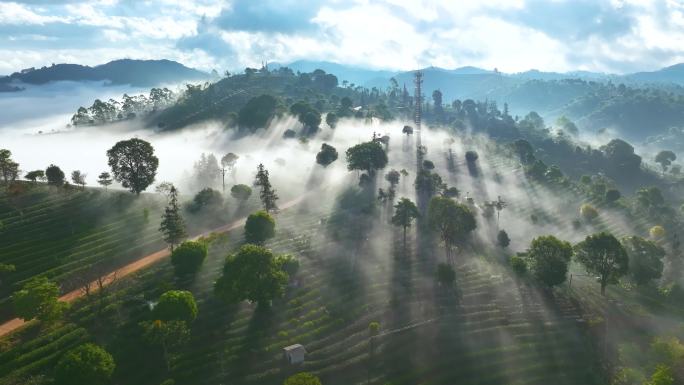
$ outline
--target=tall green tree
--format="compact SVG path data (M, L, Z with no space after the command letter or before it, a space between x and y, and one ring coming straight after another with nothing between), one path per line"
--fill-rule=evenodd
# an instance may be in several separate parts
M154 182L159 162L158 158L154 154L154 149L150 143L141 139L135 138L117 142L112 148L107 151L108 163L116 180L121 183L123 187L138 195Z
M168 199L168 203L162 216L162 220L159 229L163 236L165 242L170 245L171 250L173 253L174 246L179 244L187 235L185 228L185 224L180 212L180 205L178 202L178 192L175 186L171 185L169 190Z
M59 288L56 284L41 276L32 278L25 283L21 290L15 292L12 298L16 315L21 318L27 321L36 318L42 321L50 321L59 317L63 309L63 304L59 302L58 298L59 294Z
M111 175L107 172L103 172L99 174L97 182L107 190L108 186L112 184L113 182Z
M112 356L105 350L101 347L90 343L86 343L68 351L59 361L55 369L55 382L59 385L72 385L76 384L103 385L109 384L116 365Z
M452 253L452 247L461 242L476 228L476 221L471 211L467 206L457 203L451 198L438 196L431 198L428 209L428 219L430 227L439 232L441 240L445 243L446 258L448 263L453 264Z
M541 282L550 287L558 285L565 282L568 269L568 265L572 257L573 253L572 245L553 236L542 236L534 238L527 253L530 260L530 269L534 277Z
M617 283L620 277L624 276L629 270L629 259L626 251L618 239L611 234L606 232L602 232L588 236L584 241L575 245L575 254L578 261L583 264L588 273L596 275L601 286L601 294L605 296L605 289L608 284Z
M216 281L214 289L218 297L230 303L236 303L245 300L263 305L267 305L270 301L283 295L288 276L281 268L272 251L261 246L246 244L241 247L238 252L227 257L223 270L222 276Z
M411 225L414 220L419 217L419 211L415 204L411 200L407 198L401 198L394 207L395 208L395 212L392 218L392 223L396 226L400 226L403 230L403 245L404 253L406 250L406 244L407 230Z
M245 223L245 238L248 243L261 244L275 235L275 219L265 211L259 211L249 215Z
M234 174L235 170L235 166L239 156L231 152L232 153L228 153L221 158L221 166L222 166L220 171L222 176L222 186L224 192L225 190L225 177L226 173Z
M347 167L349 171L357 170L366 171L369 176L373 176L376 170L384 168L388 162L387 156L381 144L377 141L371 141L356 145L346 150L346 155Z
M87 174L82 173L80 170L74 170L71 175L72 182L77 185L81 186L81 188L83 191L85 187Z
M17 178L19 171L19 164L12 159L11 156L12 154L10 150L4 149L0 149L0 176L5 184L13 181Z
M659 279L662 275L664 265L662 260L665 255L665 250L660 246L653 242L637 236L629 236L621 239L621 242L625 249L629 258L629 276L639 285L645 285L654 280Z
M259 164L257 170L255 185L261 188L260 197L264 210L269 213L278 209L276 201L279 199L275 189L273 189L269 179L269 172L265 168L263 164Z
M57 186L63 186L65 179L65 175L63 171L57 166L52 164L46 168L45 173L47 180L48 185Z

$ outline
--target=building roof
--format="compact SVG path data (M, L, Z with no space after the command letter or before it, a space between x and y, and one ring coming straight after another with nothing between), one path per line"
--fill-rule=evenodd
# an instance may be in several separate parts
M300 349L306 352L306 351L303 345L299 344L295 344L283 348L286 352L290 352L300 350Z

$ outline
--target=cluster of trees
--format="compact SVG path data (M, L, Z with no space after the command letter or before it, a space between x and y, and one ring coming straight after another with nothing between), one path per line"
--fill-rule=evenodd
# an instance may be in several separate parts
M621 277L628 275L632 281L639 285L645 285L658 279L662 276L665 250L655 242L636 236L626 237L620 240L606 231L588 236L585 240L574 245L550 235L537 237L532 241L528 250L511 258L511 266L518 273L529 271L534 278L546 286L553 287L566 281L569 262L573 258L583 266L591 276L595 276L600 285L601 293L605 295L605 290L608 285L617 283Z
M132 119L138 116L148 114L164 108L168 106L176 100L177 95L172 91L166 88L151 88L149 96L141 95L137 95L131 96L124 94L121 101L111 99L108 101L103 101L96 99L90 108L80 107L71 119L71 124L75 126L92 125L97 125L117 121Z

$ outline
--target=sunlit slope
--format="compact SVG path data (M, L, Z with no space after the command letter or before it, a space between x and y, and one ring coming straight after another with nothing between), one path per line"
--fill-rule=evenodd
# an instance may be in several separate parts
M74 279L77 275L90 274L94 264L106 269L111 269L163 246L158 229L158 221L161 204L155 197L142 195L139 200L128 192L109 192L93 189L61 191L55 187L52 191L44 186L31 186L28 191L17 198L5 194L0 197L0 263L15 265L16 271L11 273L0 291L2 304L8 304L8 296L26 280L37 275L44 275L60 283L64 292L77 287ZM11 306L2 306L2 317L6 319Z

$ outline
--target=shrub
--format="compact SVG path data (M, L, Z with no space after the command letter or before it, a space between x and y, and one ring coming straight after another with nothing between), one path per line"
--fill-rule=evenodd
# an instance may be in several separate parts
M512 256L509 261L511 267L516 274L520 275L524 275L527 271L527 263L525 259L519 256Z
M174 267L177 276L181 276L197 272L202 264L207 255L207 248L206 243L194 241L185 241L173 251L171 255L171 261Z
M588 221L591 221L597 217L598 217L598 212L594 207L589 204L584 203L586 204L581 205L580 210L580 214L582 218Z
M380 323L376 321L374 321L369 323L369 332L371 336L377 335L379 333L380 329Z
M223 205L223 198L221 193L211 188L205 188L200 191L194 196L193 201L189 206L189 210L194 213L195 213L207 207L217 207Z
M321 382L319 378L310 373L302 372L289 377L285 380L284 385L321 385Z
M238 184L233 186L232 186L230 191L232 197L240 201L246 201L250 197L252 193L252 189L248 186L243 184Z
M504 248L508 247L510 244L510 239L506 231L502 230L500 230L497 236L497 241L498 245Z
M661 226L657 225L650 228L649 233L650 237L654 239L659 239L664 237L666 233L665 229Z

